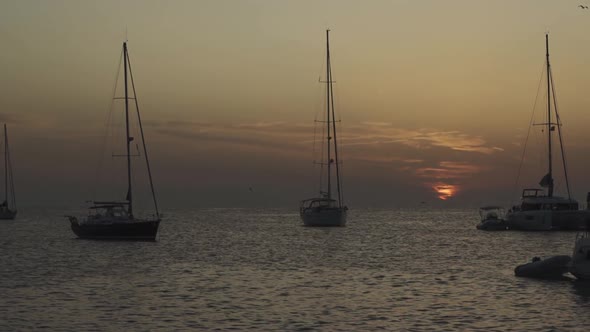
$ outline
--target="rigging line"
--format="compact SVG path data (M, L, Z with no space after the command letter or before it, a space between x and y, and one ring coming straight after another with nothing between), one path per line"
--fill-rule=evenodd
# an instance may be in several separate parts
M314 105L315 112L314 129L314 137L313 141L314 147L313 154L314 152L314 162L319 159L320 163L319 171L319 183L314 180L314 186L318 183L317 192L321 195L323 184L324 186L324 165L320 162L324 157L324 138L326 134L326 129L323 125L323 120L318 120L319 117L323 117L323 111L324 97L323 89L314 88L315 92L315 97L313 101ZM322 131L318 132L318 125L321 130ZM314 166L314 172L318 169ZM320 78L317 82L321 81L321 76ZM319 108L318 105L323 105Z
M103 165L104 158L109 134L108 136L109 125L111 121L114 107L116 94L120 72L122 62L123 54L123 50L121 50L119 61L116 72L114 78L114 82L113 86L112 97L109 104L109 110L106 118L104 122L103 137L102 143L97 151L99 151L97 167L95 170L95 186L93 187L93 191L92 196L94 200L96 199L97 189L97 185L100 181L102 165Z
M541 126L541 133L533 137L536 139L536 146L540 146L540 150L536 156L537 160L537 165L539 166L536 170L542 174L546 174L547 170L544 165L546 164L549 151L547 142L547 138L545 135L545 128ZM544 99L542 101L544 105L547 104L547 95L546 93L542 94ZM542 123L546 123L548 119L543 119Z
M14 174L13 172L11 160L9 158L9 164L10 170L9 168L10 182L10 190L12 194L12 203L15 210L16 208L16 199L14 183Z
M526 152L526 149L530 134L534 119L535 110L542 81L543 81L543 74L545 71L545 63L544 61L542 71L540 77L534 103L526 137L525 142L523 149L515 183L514 187L514 191L518 194L518 185L523 164Z
M316 100L321 99L320 103L323 107L317 107L318 104L315 104L316 110L316 120L319 116L323 116L324 105L326 104L326 95L322 89L316 89ZM319 160L323 162L325 155L326 151L326 147L323 141L326 136L326 126L321 125L322 130L320 139L318 143L320 147L319 156ZM321 77L321 73L323 73L326 65L326 59L328 55L327 49L322 47L322 56L318 57L320 65L319 66L319 71L320 75L318 79L318 82L322 83ZM322 198L322 190L324 182L324 169L325 163L320 162L319 183L318 192ZM315 122L315 126L319 126L321 122ZM327 77L325 81L330 81ZM314 145L316 142L314 138Z
M330 90L330 96L332 100L331 106L332 116L332 121L334 140L334 149L336 169L337 187L339 203L340 207L342 206L342 199L340 181L339 161L338 154L337 136L336 131L335 106L334 108L334 97L333 86L332 81L333 81L331 69L331 63L329 63L329 68L330 76L329 80Z
M129 57L129 55L127 52L127 57L132 88L133 94L136 99L135 106L136 104L136 109L143 147L147 168L150 184L151 191L154 205L156 210L156 218L160 219L159 209L157 203L155 190L153 184L152 175L148 155L144 134L140 114L139 105L137 101L137 96Z
M129 103L128 96L129 98L128 79L128 69L127 69L129 61L127 46L127 41L123 44L124 56L123 54L124 72L124 82L125 104L125 137L126 145L125 143L127 159L127 192L126 196L127 206L127 212L132 220L133 218L133 205L132 172L130 152L130 137L129 114Z
M3 147L2 152L5 157L4 168L5 175L3 184L6 189L4 194L5 196L5 200L7 203L9 198L8 193L8 189L9 185L8 178L8 170L9 172L8 163L8 158L9 156L7 152L7 145L3 138L0 142L2 146Z
M7 133L6 124L4 124L4 168L5 182L4 180L5 189L4 194L5 192L5 202L8 203L8 198L9 200L8 186L9 188L8 173L9 168L8 165L8 138Z
M324 184L325 176L324 166L327 166L323 161L326 154L326 146L324 143L324 138L325 140L327 135L326 132L326 126L323 125L324 121L316 122L316 125L321 125L322 130L321 132L321 136L319 140L320 150L320 178L318 191L321 198L323 190L322 189ZM318 108L318 114L321 119L324 115L324 106L326 103L326 95L323 90L324 89L319 89L317 93L321 95L321 102L322 106ZM322 70L326 67L322 66Z
M324 182L324 166L325 166L323 162L325 154L325 145L323 144L326 133L325 126L323 126L323 120L314 123L314 126L321 126L321 135L318 139L319 151L319 161L320 159L319 168L320 172L319 173L319 184L318 191L321 197L321 195ZM324 89L319 89L318 94L320 94L321 104L325 104L325 95L322 90ZM317 108L316 118L323 117L323 106ZM316 144L316 142L313 143Z
M312 156L314 166L313 167L313 171L316 172L316 160L323 160L324 154L324 145L322 144L325 133L325 129L323 125L321 128L321 136L318 140L318 125L322 122L318 121L318 116L323 116L323 107L318 107L318 104L323 104L323 98L324 95L322 89L314 88L315 96L313 100L314 120L314 136ZM320 167L319 172L319 183L312 179L314 188L317 183L318 185L317 189L319 193L321 193L323 184L323 163L319 162ZM320 59L319 72L322 73L323 72L324 58L323 56L318 59ZM318 78L318 82L321 82L321 74ZM320 103L318 100L322 100ZM319 149L316 148L319 146Z
M322 125L321 127L322 129L322 133L320 139L319 146L320 144L320 161L324 160L325 152L325 146L323 143L323 141L326 135L326 127ZM318 192L320 193L320 197L322 191L324 179L324 163L322 162L320 164L320 175L319 188ZM317 121L316 126L318 122Z
M317 112L314 118L313 131L313 139L312 146L313 146L312 150L311 155L314 165L315 165L316 149L317 129ZM315 184L315 180L314 182L312 178L311 180L312 182L311 186L312 188ZM315 166L311 169L315 171Z
M14 195L14 188L12 184L13 183L12 176L12 167L10 161L10 156L11 155L7 154L6 159L6 165L7 169L6 174L6 188L7 186L6 195L6 202L11 204L6 205L12 207L12 204L15 200L16 202ZM9 198L12 197L12 202L11 202Z
M330 88L331 84L329 83L326 86L326 102L327 138L326 136L327 144L327 187L328 199L332 199L331 194L332 185L331 184L331 138L330 117L330 102L331 104L330 95ZM328 82L331 82L330 63L329 35L329 29L326 32L326 48L327 52L326 63L326 77Z
M9 185L9 189L12 196L12 205L13 209L16 209L16 199L14 187L14 177L11 160L11 156L9 147L8 142L8 137L6 134L6 151L8 170L7 175L8 173L8 177L10 180ZM6 199L8 202L8 192L7 195ZM8 179L5 180L8 181Z
M16 210L16 198L14 186L14 181L13 172L11 168L9 171L9 175L11 179L10 182L10 192L12 196L12 205L11 203L12 208ZM10 162L9 165L11 165Z
M344 137L342 129L343 128L341 115L340 108L341 103L340 102L340 93L337 91L334 93L336 97L336 103L334 103L339 105L338 110L338 117L339 115L337 126L340 133L341 141L342 144L342 137ZM339 176L339 180L341 199L342 205L344 205L344 191L343 187L342 178L344 178L343 170L342 169L343 165L344 164L339 162L340 166L339 171L341 176ZM338 147L337 152L338 150L341 156L343 152L342 148L342 145L341 143ZM336 90L340 90L338 86L336 86ZM335 117L334 116L334 121L336 121Z
M344 176L343 167L343 163L339 161L339 172L340 174L339 181L342 205L345 205L343 180ZM341 140L342 142L343 133L343 129L342 131L343 126L341 121L340 113L339 116L339 120L337 124L338 129L340 134ZM338 152L339 150L340 155L342 155L342 145L341 143L338 147ZM336 92L337 97L338 96L338 92Z
M313 99L312 104L312 108L314 112L313 133L313 140L312 145L311 158L313 162L312 171L315 172L316 168L315 164L316 162L316 158L319 158L320 161L322 157L321 155L323 150L316 150L317 148L316 140L318 139L318 135L317 131L319 110L316 103L319 98L318 91L315 87L314 90L316 93ZM317 182L316 183L315 177L310 178L311 184L310 188L314 188ZM320 184L318 190L321 190L321 168L320 171ZM321 81L321 77L319 80ZM320 154L318 157L318 153Z
M344 188L342 179L339 180L340 193L341 201L341 205L345 205L344 192ZM344 177L343 165L344 164L339 162L339 171L340 177ZM342 127L340 124L340 128Z
M556 117L557 127L560 144L560 147L562 159L562 163L564 171L567 192L568 194L568 198L571 199L571 195L570 190L568 172L567 167L567 163L565 155L565 151L564 147L562 134L561 129L561 121L558 110L555 87L554 83L553 78L552 70L550 68L550 75L552 91L553 97L554 109Z

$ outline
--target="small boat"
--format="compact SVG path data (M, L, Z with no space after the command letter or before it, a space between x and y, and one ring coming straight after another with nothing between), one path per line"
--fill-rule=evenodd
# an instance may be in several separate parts
M509 229L538 231L555 230L583 230L590 217L590 210L579 209L579 203L571 197L561 130L562 125L555 102L555 91L549 57L549 44L548 35L546 35L546 59L547 103L547 117L544 123L539 124L547 137L547 171L538 184L544 189L523 189L520 203L509 209L505 217ZM561 149L561 160L564 173L567 197L557 196L554 191L553 149L555 144ZM553 142L555 133L559 141L559 146Z
M341 183L340 165L338 151L336 125L333 92L333 82L331 70L329 39L329 29L326 33L327 56L326 61L326 99L327 103L326 112L325 131L327 134L325 138L326 150L326 161L320 163L320 188L322 187L322 177L326 178L326 188L320 191L320 196L304 200L300 204L300 216L305 226L345 226L347 219L347 214L348 208L344 204ZM332 172L335 168L336 175L336 196L332 189Z
M590 280L590 235L588 231L581 233L577 234L574 247L570 272L572 274L577 278L583 280Z
M485 207L480 207L479 212L481 219L480 223L476 227L477 229L482 230L496 231L497 230L507 230L508 228L506 222L502 217L504 216L504 208L497 206L483 206Z
M554 256L544 259L538 257L534 257L531 262L517 266L514 271L517 277L540 278L552 279L553 278L563 278L565 273L569 272L570 268L571 257L567 255L557 255L559 256Z
M125 93L124 99L125 103L125 124L126 129L125 138L126 154L120 155L113 155L114 157L121 156L126 158L127 191L125 200L99 201L94 201L86 217L68 216L72 230L79 238L90 239L144 240L155 240L161 220L156 199L140 115L137 100L126 42L123 42L123 58ZM130 146L134 138L130 136L129 109L129 102L131 98L135 103L140 133L152 197L155 213L151 217L139 218L134 214L131 157L136 155L131 154ZM134 97L129 97L128 76L129 76Z
M7 128L5 123L4 125L4 180L5 198L0 207L0 220L13 220L16 216L17 213L15 195L12 168L10 156L8 141Z

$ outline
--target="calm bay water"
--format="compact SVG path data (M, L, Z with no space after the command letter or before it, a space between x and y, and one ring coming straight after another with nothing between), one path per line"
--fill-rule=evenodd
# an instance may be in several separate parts
M571 254L575 233L484 232L476 230L477 210L350 210L348 227L324 229L302 227L297 212L287 210L207 209L168 211L162 223L159 242L109 242L77 240L59 211L23 211L17 221L0 221L0 331L43 329L52 330L227 330L413 330L530 330L587 331L590 327L590 284L571 280L547 281L515 278L513 268L535 256Z

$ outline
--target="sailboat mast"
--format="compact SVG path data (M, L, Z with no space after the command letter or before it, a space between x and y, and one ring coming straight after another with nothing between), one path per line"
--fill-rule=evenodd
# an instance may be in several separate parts
M331 151L330 147L331 143L330 124L330 106L331 102L330 97L331 79L330 62L329 36L329 28L326 32L327 51L326 64L326 72L327 84L326 93L327 107L326 111L327 115L327 152L327 184L328 188L327 192L328 196L328 199L331 199Z
M550 72L549 49L548 34L546 34L546 49L547 83L547 124L548 146L548 181L549 179L548 188L548 196L552 197L553 193L553 189L552 164L552 139L551 116L551 83Z
M8 208L8 150L7 133L6 124L4 124L4 152L4 159L5 181L5 199L6 205Z
M127 162L128 188L127 196L128 206L128 212L130 217L133 218L132 199L132 192L131 169L131 163L130 146L132 138L130 136L129 116L128 83L127 66L128 62L127 47L126 42L123 43L124 55L124 60L123 58L124 66L125 104L126 131L126 140Z

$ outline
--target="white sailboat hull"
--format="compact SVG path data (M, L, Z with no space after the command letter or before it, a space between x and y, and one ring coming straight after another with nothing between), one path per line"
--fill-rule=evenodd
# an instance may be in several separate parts
M549 230L581 230L585 229L587 220L590 220L590 210L565 210L561 211L557 210L532 210L528 211L519 211L511 212L506 215L506 222L509 229L522 230L542 231Z
M300 212L301 218L305 226L330 227L338 227L345 226L347 221L347 208L332 208L316 209L308 208L310 209L305 209Z
M584 280L590 280L590 239L587 235L577 237L574 249L570 271L576 278Z

